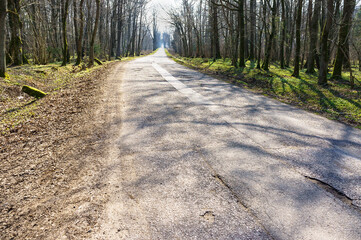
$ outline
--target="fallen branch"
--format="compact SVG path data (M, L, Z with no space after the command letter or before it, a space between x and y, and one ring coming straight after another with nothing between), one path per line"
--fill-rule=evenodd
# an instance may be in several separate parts
M41 98L46 96L47 94L42 91L32 87L25 85L22 88L22 92L26 93L31 96L37 98Z
M103 64L99 59L95 58L94 57L94 61L99 65L103 65Z

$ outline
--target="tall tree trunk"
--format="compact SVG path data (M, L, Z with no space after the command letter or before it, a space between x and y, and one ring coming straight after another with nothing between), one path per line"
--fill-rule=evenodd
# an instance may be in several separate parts
M286 49L286 64L285 64L288 68L290 65L291 57L293 49L295 29L294 24L296 20L297 16L297 7L295 6L294 8L293 15L292 17L290 13L289 27L290 31L291 31L290 36L288 39L288 45ZM288 7L289 10L293 9L293 5L291 4L292 5Z
M84 30L84 13L83 8L84 4L84 0L80 0L79 11L79 19L80 23L78 32L78 36L76 38L76 47L77 57L75 65L79 65L81 63L82 59L82 46ZM74 20L74 24L76 27L77 25L77 21ZM74 14L74 18L75 20L76 15L75 17L76 14ZM76 1L74 0L75 5L76 3ZM75 6L74 7L75 9Z
M99 20L100 14L100 0L96 0L96 17L93 32L92 30L92 35L90 43L89 58L89 66L92 66L94 63L94 45L96 36L98 29Z
M257 69L261 69L261 62L262 44L262 39L263 31L265 27L265 22L264 22L259 32L258 43L258 48L257 65ZM260 2L259 12L259 16L261 19L261 15L264 19L265 12L266 14L265 2L263 1ZM263 13L263 17L262 14L262 12Z
M238 3L238 11L239 29L240 38L239 55L239 67L241 68L245 67L245 30L244 11L244 0L239 0Z
M158 38L158 34L157 19L156 14L157 13L153 12L153 50L154 52L157 48ZM184 51L186 51L186 54L189 52L185 50L188 48L185 48ZM186 44L187 46L187 43Z
M20 18L20 0L8 0L9 20L9 24L11 32L11 37L9 47L9 51L13 60L13 65L23 65L22 46L21 32L22 24Z
M218 10L217 5L210 1L211 21L211 42L212 56L214 59L218 59L221 58L220 49L219 35L218 16ZM219 3L217 2L216 2L217 4Z
M140 10L139 25L139 29L137 46L136 55L138 56L140 55L142 46L141 47L142 37L142 27L143 13L144 9L142 7Z
M307 61L307 73L311 74L315 73L314 67L315 63L315 59L317 55L317 50L318 32L319 14L320 16L321 1L315 1L315 2L312 19L311 21L309 30L310 34L309 51Z
M285 0L281 0L282 14L281 32L281 36L280 51L280 65L281 69L284 69L285 67L285 63L284 52L286 36L286 21L285 4Z
M265 55L265 60L262 67L264 70L269 71L269 65L271 57L272 49L272 45L273 41L276 31L276 24L277 6L277 1L275 0L273 0L272 12L271 29L272 27L271 32L269 36L266 50Z
M122 17L123 11L123 0L118 0L118 11L117 28L117 39L118 39L116 51L116 58L120 58L121 54L121 45L122 47L121 40L122 35L123 21L123 15Z
M339 37L338 44L337 53L334 66L333 74L332 78L342 78L342 68L343 64L347 63L349 59L349 52L348 47L349 49L349 43L348 39L352 21L352 17L355 7L356 0L344 0L344 5L341 26L339 32Z
M0 77L5 77L6 69L6 50L5 46L6 36L6 23L7 5L7 1L5 0L1 0L0 3Z
M302 14L303 0L298 0L297 14L296 27L296 53L295 58L294 71L292 75L293 76L298 78L299 77L300 65L300 60L301 42L301 22Z
M109 59L111 59L111 57L114 57L114 52L116 41L116 35L115 35L117 31L116 30L116 23L117 9L118 8L113 5L113 10L111 18L110 28L110 32L109 49ZM120 39L118 44L121 45Z
M322 29L321 38L321 46L320 67L318 79L318 83L319 85L323 85L327 84L328 63L329 61L329 46L328 48L329 38L328 40L330 30L332 25L333 19L334 1L332 0L327 0L327 13L326 20L323 25Z
M67 32L67 21L69 5L70 0L63 0L62 5L62 23L63 41L63 59L62 66L64 66L67 64L68 56L68 51Z

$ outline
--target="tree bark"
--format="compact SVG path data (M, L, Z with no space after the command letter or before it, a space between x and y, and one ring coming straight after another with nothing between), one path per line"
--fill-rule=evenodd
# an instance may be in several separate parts
M75 32L79 32L78 33L76 37L76 47L77 57L75 65L79 65L81 63L82 59L82 46L84 30L84 11L83 13L84 0L82 0L80 1L79 10L79 19L80 23L78 31ZM78 7L74 6L74 24L76 26L78 25L77 20L75 20L77 16L77 14L75 14L75 12L77 8ZM76 4L76 1L74 0L74 5Z
M309 51L307 61L307 69L306 73L311 74L315 73L314 67L315 63L315 59L317 55L317 50L318 32L319 14L320 16L321 1L315 1L315 2L312 19L311 21L309 30L310 34Z
M274 37L276 33L276 24L277 6L277 1L275 0L273 0L272 12L271 27L271 32L269 36L266 50L265 55L265 60L262 67L264 70L269 71L269 64L271 57L272 49L272 45Z
M239 0L238 5L238 11L239 29L240 38L239 55L239 67L241 68L245 67L245 30L244 11L244 0Z
M123 22L123 15L122 17L123 11L123 0L118 0L118 7L117 5L118 10L117 27L117 39L118 39L116 51L116 58L119 58L121 55L121 49L122 45L121 42Z
M210 1L211 21L211 41L212 57L215 59L219 59L221 58L220 49L219 35L218 18L218 12L217 5Z
M6 35L6 23L7 5L7 1L5 0L1 0L0 3L0 77L5 77L6 69L6 51L5 47Z
M327 0L327 13L326 20L323 25L322 29L321 38L321 50L320 63L320 67L318 79L318 84L321 85L326 85L327 83L328 64L329 60L329 49L328 45L329 39L328 40L330 30L332 25L333 19L334 1L332 0Z
M298 0L297 14L296 27L296 51L295 58L294 71L292 75L294 77L299 77L300 65L300 60L301 42L301 24L303 0Z
M22 24L20 18L20 1L18 0L8 0L9 20L9 24L11 33L11 37L9 47L9 51L13 60L13 65L17 66L18 65L22 65L23 63L22 50L22 45L21 32Z
M337 51L332 78L342 78L342 66L349 61L349 52L348 47L349 49L349 43L348 39L352 21L352 17L355 7L356 0L344 0L344 6L343 10L342 21L339 32L339 37Z
M284 52L286 36L286 21L285 4L285 0L281 0L282 14L281 32L282 36L281 35L280 52L280 65L281 69L284 69L285 67L285 63Z
M64 66L67 64L68 58L68 51L67 32L67 22L68 12L70 0L63 0L62 5L62 24L63 42L63 59L62 66Z
M96 36L98 29L99 20L100 14L100 0L96 0L96 17L93 32L92 30L92 35L90 43L89 58L89 66L93 66L94 64L94 45Z

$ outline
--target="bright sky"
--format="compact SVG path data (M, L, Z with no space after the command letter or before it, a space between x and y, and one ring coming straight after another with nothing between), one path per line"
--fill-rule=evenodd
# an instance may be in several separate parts
M181 2L181 0L150 0L149 6L148 9L149 9L151 13L153 8L157 10L158 16L158 23L159 31L162 32L170 32L169 29L170 27L167 21L167 17L166 10L170 9L173 7L178 6Z

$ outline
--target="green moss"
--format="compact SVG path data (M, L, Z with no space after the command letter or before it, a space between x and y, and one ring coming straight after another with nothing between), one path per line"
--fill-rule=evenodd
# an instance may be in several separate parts
M22 92L26 93L31 96L37 98L41 98L46 96L47 94L40 90L26 85L25 84L22 88Z
M322 87L318 85L317 73L312 75L306 74L305 70L301 70L299 79L291 76L293 71L292 68L281 69L277 64L271 65L269 71L257 69L254 62L246 61L246 67L241 69L232 66L230 59L219 59L215 61L199 58L188 58L172 55L166 50L166 54L176 62L212 75L216 77L221 76L222 80L234 83L255 91L263 93L265 95L278 99L283 102L292 104L311 111L318 113L327 117L349 123L355 126L361 126L361 82L357 81L355 90L351 90L349 82L350 76L349 72L343 72L344 80L330 80L327 87ZM355 69L353 71L353 76L357 79L361 80L361 72Z

